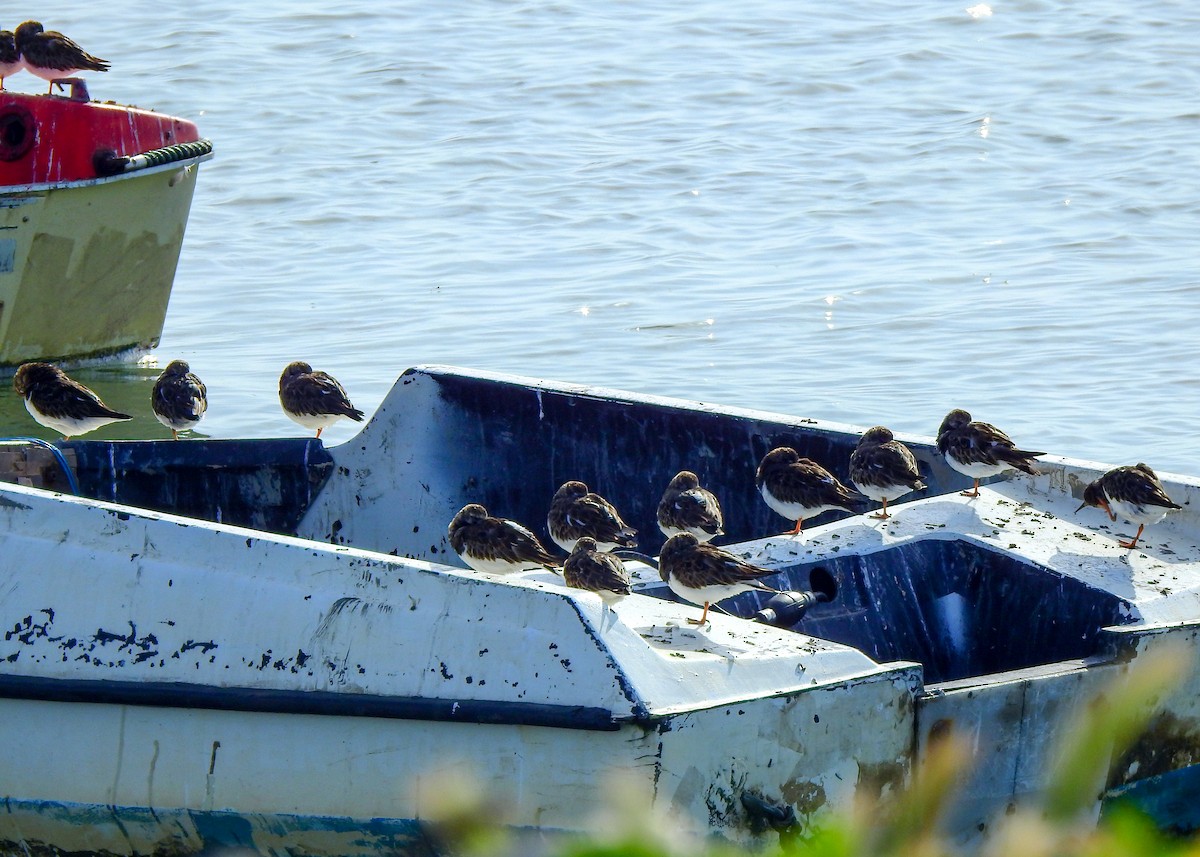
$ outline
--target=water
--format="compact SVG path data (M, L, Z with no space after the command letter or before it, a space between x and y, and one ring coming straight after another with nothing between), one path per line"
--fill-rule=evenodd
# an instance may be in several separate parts
M931 434L952 406L999 425L1026 447L1117 464L1144 460L1160 471L1200 474L1190 429L1196 415L1200 208L1199 10L1187 3L1029 0L984 4L800 4L778 0L665 2L251 3L205 0L177 6L115 0L99 15L63 8L40 16L114 64L111 74L90 76L92 96L192 117L217 149L202 171L157 362L186 358L211 390L204 432L215 437L296 435L275 397L283 365L299 358L336 375L368 414L407 366L440 362ZM139 427L109 428L92 436L163 436L148 414L154 367L123 364L74 372L113 403L138 409ZM0 399L1 431L37 430L9 390ZM6 84L34 92L41 83L24 74ZM354 434L348 423L326 433L333 444Z

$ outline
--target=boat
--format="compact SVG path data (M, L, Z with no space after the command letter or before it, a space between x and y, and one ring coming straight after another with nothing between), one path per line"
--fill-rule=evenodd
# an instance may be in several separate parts
M1013 808L1034 799L1065 712L1164 646L1195 651L1200 620L1200 480L1164 474L1165 488L1183 508L1149 530L1136 551L1118 547L1128 528L1092 508L1076 513L1084 487L1105 465L1043 455L1036 474L987 480L975 499L960 494L971 482L946 466L929 438L905 435L929 488L890 506L890 521L839 511L793 535L756 493L754 467L768 449L787 444L843 474L860 428L813 419L444 366L407 369L355 437L331 447L314 438L22 443L24 484L0 484L0 710L11 731L0 752L0 851L16 853L196 854L237 847L267 854L351 855L439 853L428 822L452 777L474 777L507 827L533 836L580 829L615 776L626 801L667 810L690 831L748 843L818 823L825 812L902 788L947 728L971 737L978 765L958 789L951 830L969 844ZM699 607L675 601L651 563L629 560L636 591L612 607L547 572L499 576L468 571L447 542L447 522L472 502L542 532L550 497L561 482L579 478L617 504L651 556L658 550L655 507L668 480L683 468L696 471L725 507L725 549L779 571L771 585L811 596L808 610L772 624L767 593L740 594L696 628ZM1200 695L1194 675L1163 706L1092 803L1095 814L1129 799L1177 830L1194 829L1200 737Z
M82 79L72 79L68 95L28 94L0 89L0 369L33 360L75 361L153 348L160 338L200 164L212 155L212 146L190 121L136 108L92 101Z

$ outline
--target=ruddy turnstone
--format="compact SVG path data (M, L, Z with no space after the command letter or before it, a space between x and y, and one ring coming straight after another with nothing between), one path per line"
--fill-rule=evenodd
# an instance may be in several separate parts
M1134 548L1143 532L1145 525L1158 523L1171 511L1183 508L1170 499L1155 473L1144 462L1131 466L1122 466L1110 470L1086 486L1081 505L1076 509L1077 513L1087 505L1102 508L1114 522L1119 516L1140 526L1132 540L1118 542L1122 548Z
M632 593L630 574L620 558L610 553L599 550L596 540L588 535L577 540L573 549L563 565L563 576L567 585L574 588L595 592L608 605Z
M288 417L305 428L316 431L316 437L320 438L322 430L343 417L360 423L364 417L363 412L353 407L342 385L333 377L323 371L314 371L308 363L297 361L288 365L281 374L279 384L279 395L282 408Z
M25 66L20 54L17 48L13 32L3 29L0 33L0 90L3 89L4 79L22 70Z
M710 605L750 590L758 590L774 593L778 591L759 582L758 578L777 573L754 565L720 548L699 540L693 534L685 532L672 536L662 548L659 558L659 576L677 596L693 604L704 606L700 620L688 619L688 623L701 625L705 623Z
M921 479L914 454L902 443L895 440L892 432L884 426L876 426L864 432L850 457L849 478L857 490L871 499L882 502L882 510L871 517L888 520L887 503L915 490L923 489L927 487Z
M938 431L936 445L951 468L975 480L973 490L960 492L965 496L978 497L980 480L1014 468L1031 475L1039 473L1033 465L1033 459L1046 453L1018 449L1006 434L991 424L972 420L970 413L961 409L953 409L946 415Z
M96 393L70 378L58 367L42 362L30 362L19 366L13 381L14 390L24 398L27 410L38 423L61 433L64 440L89 432L114 422L132 419L131 415L118 412L107 407Z
M559 488L552 499L547 519L548 532L555 543L568 553L572 552L579 538L589 536L595 539L600 551L609 551L615 548L637 548L636 530L626 525L613 505L600 495L590 492L586 484L578 481L568 481Z
M56 81L69 78L81 71L107 72L109 68L109 63L86 52L70 38L56 31L45 31L42 24L36 21L26 21L17 27L15 34L15 45L20 54L25 69L50 83L48 92L52 92Z
M460 510L449 525L448 536L452 547L468 566L477 571L496 574L507 574L543 568L557 571L561 561L551 556L531 531L512 520L490 516L483 505L469 503Z
M696 473L684 470L680 472L670 481L657 508L657 522L662 533L668 538L683 532L691 532L699 541L706 542L723 533L723 516L718 500L713 493L701 487Z
M207 410L206 387L196 375L191 372L188 362L175 360L169 363L155 383L152 392L152 409L159 422L172 431L173 437L177 440L180 432L194 428Z
M800 534L805 519L833 509L843 509L853 512L857 511L852 505L854 497L851 491L826 469L810 459L801 457L795 449L788 447L778 447L767 453L758 466L755 483L767 505L782 516L797 523L790 534Z

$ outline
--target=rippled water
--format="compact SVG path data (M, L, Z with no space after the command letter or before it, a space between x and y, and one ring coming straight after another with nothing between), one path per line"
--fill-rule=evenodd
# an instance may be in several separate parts
M167 7L145 1L108 3L103 14L60 10L41 17L113 63L112 73L91 76L92 96L193 117L218 153L202 170L158 362L182 356L208 382L211 406L202 429L214 436L297 434L279 410L275 390L281 367L299 358L340 377L357 406L371 412L406 366L445 362L930 434L951 406L1000 425L1024 446L1120 464L1144 459L1159 470L1200 474L1190 429L1196 420L1200 209L1199 11L1193 4L1042 1L933 4L742 2L321 3L208 0ZM142 436L161 436L147 405L154 368L121 365L75 372L112 402L139 409ZM7 391L2 428L30 433L34 426ZM6 83L33 92L39 82L23 74ZM348 424L328 433L332 443L352 436Z

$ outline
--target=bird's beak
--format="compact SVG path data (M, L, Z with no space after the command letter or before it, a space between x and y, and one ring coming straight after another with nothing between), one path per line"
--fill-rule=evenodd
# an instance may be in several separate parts
M1080 505L1075 511L1076 514L1080 511L1084 509L1088 504L1087 505L1086 501L1080 504Z

